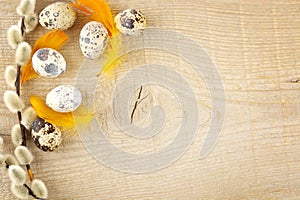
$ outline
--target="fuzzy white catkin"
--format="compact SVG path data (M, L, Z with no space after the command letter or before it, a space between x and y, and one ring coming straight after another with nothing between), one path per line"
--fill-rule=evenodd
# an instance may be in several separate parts
M15 157L12 155L8 154L6 155L5 156L5 160L4 158L5 165L11 166L12 165L18 165L19 164Z
M13 88L15 87L16 76L17 74L17 69L15 67L11 66L7 66L5 70L5 73L4 74L7 85Z
M19 43L18 47L17 47L15 56L16 58L16 63L20 65L23 65L27 63L31 57L32 48L31 47L27 42L23 42Z
M16 93L16 92L8 90L9 91L5 91L4 96L4 102L7 107L11 112L16 113L19 111L23 110L25 106L22 100Z
M25 200L29 199L29 193L27 188L23 185L18 185L12 184L11 186L11 190L12 194L13 194L19 199Z
M36 13L31 13L27 15L26 14L24 22L26 30L25 28L25 31L27 33L28 33L34 30L36 27L38 23L38 17Z
M12 143L16 146L18 146L22 144L22 136L21 129L19 124L16 124L12 127L11 132L11 137Z
M23 185L25 183L27 175L25 170L21 167L18 165L10 165L8 171L8 175L13 184L18 185Z
M7 39L9 44L13 49L17 48L18 44L22 42L24 38L23 37L20 29L17 25L14 25L10 26L10 27L7 32Z
M36 113L32 107L30 107L26 109L22 114L22 123L26 128L28 130L30 129L33 123L36 119L37 118L37 114Z
M20 146L16 147L14 152L15 156L18 160L21 165L23 165L30 164L33 160L33 156L31 152L29 151L27 147L23 146Z
M18 15L21 16L27 15L34 12L35 8L36 1L34 0L21 0L19 5L17 6L16 10Z
M45 199L48 198L48 191L46 186L43 181L36 179L34 179L31 184L31 188L34 193L37 197Z
M3 142L4 142L2 137L0 135L0 151L3 146Z

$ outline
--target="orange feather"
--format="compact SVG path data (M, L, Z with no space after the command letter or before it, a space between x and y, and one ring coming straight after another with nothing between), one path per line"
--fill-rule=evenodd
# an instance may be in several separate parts
M110 7L106 0L78 0L76 1L71 3L73 7L78 9L91 18L92 20L100 22L105 26L109 33L109 36L113 36L117 34L118 32L117 28L115 27L114 20Z
M54 30L54 31L49 32L38 39L35 43L32 51L31 58L36 51L42 48L51 48L57 50L59 50L68 39L68 36L62 31L58 30ZM28 80L37 77L38 75L34 70L32 66L32 62L31 59L30 59L27 64L26 64L22 67L22 71L21 84L25 83Z
M31 96L30 98L30 102L37 115L41 118L48 122L61 127L64 129L76 128L74 127L78 126L82 126L88 124L92 119L94 114L84 112L84 114L81 113L79 116L77 113L75 117L72 112L66 113L60 113L55 111L48 107L43 99L39 97L35 96Z

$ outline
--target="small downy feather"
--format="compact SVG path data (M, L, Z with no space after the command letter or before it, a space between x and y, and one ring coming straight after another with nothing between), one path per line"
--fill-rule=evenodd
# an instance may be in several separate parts
M40 180L36 179L34 179L31 183L31 188L34 193L37 197L45 199L48 198L48 191L46 186L44 182Z
M4 102L8 109L13 113L18 113L16 112L21 111L23 110L25 106L22 100L16 93L16 92L8 90L9 91L5 91L4 96Z
M36 0L21 0L19 4L16 9L18 15L22 17L22 16L27 15L34 12L35 8Z
M16 50L16 63L22 66L27 63L30 59L31 57L32 49L30 45L26 42L20 42Z
M7 32L7 39L10 46L14 49L18 46L18 44L22 42L23 41L23 37L21 31L21 30L17 25L14 25L10 26L10 27Z
M48 122L57 126L59 126L65 129L75 128L75 126L83 126L89 124L89 123L93 117L93 114L89 113L90 112L81 111L79 116L76 115L76 117L71 113L60 113L53 110L47 106L44 100L39 97L35 96L31 96L30 98L30 102L37 115L41 118Z
M95 21L101 22L106 28L109 32L109 36L115 36L118 32L117 28L115 27L114 20L110 7L106 0L78 0L73 2L72 1L72 6L80 10L90 18Z
M51 48L55 50L59 50L68 39L68 37L63 31L57 30L53 30L55 31L51 31L41 37L36 41L31 54L31 59L32 58L33 54L39 49L44 48ZM38 75L34 70L32 66L32 62L30 58L30 60L22 67L22 71L21 84L23 84L28 80L33 78L38 77Z
M11 132L11 137L12 143L16 146L18 146L22 144L22 136L21 129L19 124L16 124L12 127Z
M15 84L17 73L17 69L15 67L11 66L7 66L5 70L5 74L4 74L6 82L8 85L9 86L13 88L15 88Z

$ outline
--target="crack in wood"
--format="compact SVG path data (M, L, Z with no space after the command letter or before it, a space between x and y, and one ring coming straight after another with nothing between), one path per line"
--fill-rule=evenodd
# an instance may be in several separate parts
M133 122L133 118L138 105L141 101L141 96L143 87L141 85L137 99L135 102L134 107L131 114L131 125ZM146 98L147 97L143 98L142 100Z

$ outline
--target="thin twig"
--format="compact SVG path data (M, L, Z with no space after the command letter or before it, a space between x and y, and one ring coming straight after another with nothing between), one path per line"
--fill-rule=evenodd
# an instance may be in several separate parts
M26 146L26 133L25 128L22 124L21 122L22 120L22 115L20 111L17 112L20 128L22 135L22 145L25 146ZM20 87L21 70L21 65L19 64L17 64L17 75L15 84L16 90L17 95L20 96L20 89L21 85Z
M25 16L23 16L21 20L21 34L24 35L26 29L25 24Z
M138 96L133 109L131 115L131 123L133 123L133 120L134 114L137 108L138 103L141 97L142 89L143 88L141 85L140 90Z
M29 179L31 180L29 181L33 181L34 177L34 175L31 169L30 164L26 164L26 167Z

